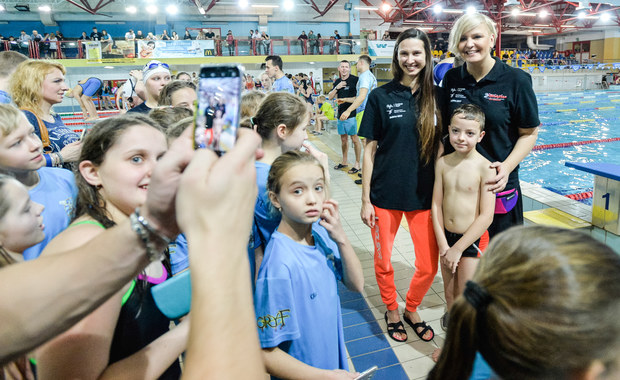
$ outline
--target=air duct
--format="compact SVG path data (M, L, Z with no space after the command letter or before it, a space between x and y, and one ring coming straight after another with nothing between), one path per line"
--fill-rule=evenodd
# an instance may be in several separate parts
M527 38L527 45L529 49L534 50L547 50L551 49L554 45L542 44L534 43L533 35L528 35ZM537 36L537 40L538 42L538 38Z

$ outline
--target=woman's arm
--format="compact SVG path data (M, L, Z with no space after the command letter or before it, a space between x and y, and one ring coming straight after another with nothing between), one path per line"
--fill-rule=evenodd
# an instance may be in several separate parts
M490 167L496 169L496 175L485 183L492 186L488 189L494 193L501 192L505 187L508 180L508 176L531 151L536 142L538 133L538 127L533 128L519 128L519 137L513 149L508 157L502 162L493 162Z
M370 228L374 228L375 218L374 208L370 201L370 185L374 164L374 160L377 148L377 141L365 139L366 143L365 144L363 156L362 177L362 200L361 217L363 222Z

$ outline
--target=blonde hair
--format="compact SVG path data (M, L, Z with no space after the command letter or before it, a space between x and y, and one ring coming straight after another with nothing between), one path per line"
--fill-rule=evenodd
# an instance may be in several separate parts
M267 95L263 92L255 90L246 92L242 95L241 100L241 119L248 117L251 117L255 115L261 103Z
M461 57L458 51L458 45L463 34L483 24L487 27L490 34L496 39L497 37L497 30L494 21L487 16L480 13L474 13L470 14L466 14L460 17L453 25L449 38L449 43L448 50L457 57Z
M609 247L588 235L570 230L551 227L531 226L512 228L494 238L480 261L473 280L467 284L464 296L456 299L451 309L446 341L437 365L430 373L428 379L457 380L469 378L476 352L479 352L501 379L567 379L588 369L593 362L600 361L610 371L617 364L620 340L620 256Z
M13 106L9 104L0 104L0 132L2 136L6 136L16 130L19 124L22 112Z
M46 75L57 69L64 75L66 71L63 65L55 62L44 60L30 60L21 63L17 68L12 77L10 83L10 87L11 95L16 105L20 108L27 108L32 110L38 117L43 117L40 108L40 104L43 98L42 93L42 85Z

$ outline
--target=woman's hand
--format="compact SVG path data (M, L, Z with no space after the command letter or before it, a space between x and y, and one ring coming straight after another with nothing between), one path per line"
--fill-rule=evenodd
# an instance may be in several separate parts
M327 231L332 240L338 244L343 244L347 242L347 238L341 223L340 218L338 202L334 199L330 199L325 201L323 205L323 209L321 215L321 219L320 223Z
M64 146L59 153L60 153L64 162L74 162L78 161L81 153L82 145L81 141L75 141Z
M32 370L27 356L23 356L7 364L3 367L0 367L0 378L8 380L36 380Z
M504 190L507 183L510 172L507 167L505 163L496 161L491 164L490 167L496 169L497 173L495 177L485 183L491 186L488 189L494 193L500 192Z
M375 224L375 213L373 205L369 202L362 201L362 205L360 214L362 220L364 224L371 228L374 228Z

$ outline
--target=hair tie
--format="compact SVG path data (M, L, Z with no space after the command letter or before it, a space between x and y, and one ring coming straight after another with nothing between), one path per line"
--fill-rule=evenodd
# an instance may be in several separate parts
M256 126L256 124L254 120L254 117L250 117L250 122L252 127Z
M486 310L487 306L493 301L493 298L484 287L475 282L471 281L467 281L465 289L463 295L466 300L475 308L477 312L481 312Z

